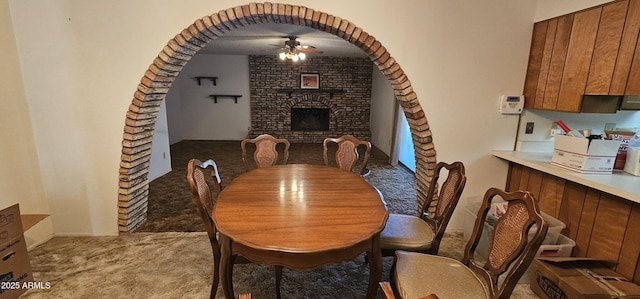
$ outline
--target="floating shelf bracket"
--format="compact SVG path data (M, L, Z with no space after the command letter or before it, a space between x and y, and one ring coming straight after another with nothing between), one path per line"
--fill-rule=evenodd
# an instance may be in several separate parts
M217 94L213 94L208 96L214 99L214 103L218 104L218 98L224 97L233 98L236 105L238 102L238 98L242 97L242 95L229 95Z
M197 76L193 78L198 82L198 85L201 85L201 81L204 80L211 80L214 86L218 85L217 84L217 81L218 77L201 76Z

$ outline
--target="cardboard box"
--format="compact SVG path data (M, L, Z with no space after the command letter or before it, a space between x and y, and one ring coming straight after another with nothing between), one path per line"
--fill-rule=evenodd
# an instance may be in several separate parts
M636 133L632 131L604 131L608 139L621 141L616 157L616 160L614 164L614 169L622 170L624 168L627 155L627 149L630 141Z
M0 245L6 244L8 242L17 238L23 234L21 219L20 215L19 206L16 204L12 206L4 209L0 211Z
M541 245L536 254L536 257L570 257L574 248L576 244L575 241L561 234L558 234L558 238L556 243L552 245ZM534 274L533 265L530 265L526 272L523 275L517 283L531 283L531 278Z
M25 282L32 282L33 280L26 244L23 233L19 208L17 204L0 211L0 298L16 298L28 290L23 284Z
M616 140L593 140L589 143L589 139L562 135L556 135L554 145L554 149L551 164L562 167L566 169L582 173L604 174L608 174L612 173L617 154L620 146L620 141Z
M628 173L636 176L640 176L640 148L634 148L630 147L627 152L626 159L624 167L624 171Z
M608 267L606 262L593 259L579 258L539 258L533 261L534 274L532 278L530 286L534 293L543 298L555 299L558 298L588 298L592 299L609 298L640 298L640 286L629 281Z

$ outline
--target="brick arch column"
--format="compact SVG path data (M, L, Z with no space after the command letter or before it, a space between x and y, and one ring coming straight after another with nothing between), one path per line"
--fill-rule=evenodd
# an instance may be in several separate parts
M342 38L363 50L384 75L393 88L396 100L401 106L408 120L412 135L416 157L416 191L418 203L424 201L436 161L436 153L427 119L408 78L399 65L382 44L366 32L348 20L302 6L268 2L266 3L252 3L223 10L197 20L170 40L146 71L137 88L126 116L122 145L122 152L119 173L118 224L120 233L128 233L133 231L146 220L148 192L148 177L152 140L157 116L160 106L173 82L183 67L195 54L209 42L226 33L243 27L261 23L284 23L305 26L330 33Z

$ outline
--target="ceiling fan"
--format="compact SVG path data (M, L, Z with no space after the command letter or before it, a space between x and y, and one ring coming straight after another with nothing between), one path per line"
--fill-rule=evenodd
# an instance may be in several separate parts
M306 53L323 54L324 52L319 50L312 46L306 45L301 45L296 36L287 36L288 40L284 42L284 47L282 47L279 56L281 60L290 60L294 61L303 60L306 58Z

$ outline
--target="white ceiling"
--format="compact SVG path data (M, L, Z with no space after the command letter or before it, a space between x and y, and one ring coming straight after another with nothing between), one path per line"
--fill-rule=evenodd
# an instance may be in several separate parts
M198 53L205 54L234 55L277 55L280 49L284 46L284 42L288 40L288 36L295 36L302 46L312 46L325 53L321 54L308 54L309 57L320 55L330 57L367 57L364 52L350 43L335 35L304 26L287 24L269 23L263 23L246 26L227 33L211 42Z

